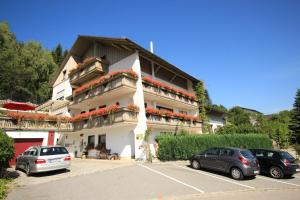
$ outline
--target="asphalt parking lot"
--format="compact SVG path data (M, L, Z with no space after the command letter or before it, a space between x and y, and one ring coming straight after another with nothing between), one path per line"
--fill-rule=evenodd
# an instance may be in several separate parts
M248 179L240 181L233 180L227 175L201 170L194 170L187 166L187 162L171 162L161 163L161 162L149 164L145 163L135 163L131 165L125 165L121 167L96 172L47 182L19 187L11 191L7 199L11 200L36 199L52 199L58 200L62 199L66 200L70 199L75 200L84 199L86 200L99 199L193 199L220 199L224 200L229 199L254 199L258 198L269 199L299 199L300 193L300 174L296 174L293 178L276 180L268 177L260 175L253 179ZM35 177L42 179L45 177Z

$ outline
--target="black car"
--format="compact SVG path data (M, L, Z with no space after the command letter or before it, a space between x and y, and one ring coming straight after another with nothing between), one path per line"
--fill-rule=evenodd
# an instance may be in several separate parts
M279 179L284 177L285 176L291 176L296 173L300 171L299 166L296 161L294 157L292 156L287 152L278 150L266 149L250 149L250 150L257 158L261 167L261 173L268 174L275 178Z
M260 168L257 160L249 150L242 149L236 148L223 148L217 147L215 148L211 148L207 150L202 153L194 155L190 158L190 161L192 168L197 169L204 168L208 169L227 173L231 174L232 178L239 180L244 178L244 176L256 176L259 172Z

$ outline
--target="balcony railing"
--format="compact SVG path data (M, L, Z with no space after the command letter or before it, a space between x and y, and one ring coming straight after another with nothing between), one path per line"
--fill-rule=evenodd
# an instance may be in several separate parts
M120 74L100 84L95 86L90 89L80 93L74 95L67 98L67 99L71 100L70 106L71 105L77 104L85 100L89 99L93 97L102 95L106 93L115 89L123 87L128 88L135 89L136 87L136 81L137 79L126 74Z
M76 69L74 69L69 73L70 83L73 85L77 85L77 86L94 78L102 74L104 74L104 70L106 63L102 60L98 58L90 58L90 59L78 65Z
M155 87L156 86L152 86L152 85L145 82L143 82L143 88L145 93L149 93L149 94L158 96L160 98L162 97L174 102L174 101L178 101L180 103L186 104L190 106L197 107L198 105L197 101L191 99L183 96L182 95L171 92L170 91Z
M109 126L124 122L131 123L137 123L137 112L134 112L126 108L122 108L117 111L113 113L107 115L101 116L92 117L88 119L80 121L73 122L74 131L83 130L81 129L96 128L105 126Z
M44 130L51 131L49 130L60 131L72 131L73 129L72 123L68 122L50 121L45 121L25 120L19 120L13 119L9 117L3 116L1 116L0 119L0 127L1 129L10 130Z
M147 118L147 124L150 125L159 126L159 125L167 127L176 127L180 128L180 127L189 129L190 128L194 130L201 129L202 125L203 124L199 121L186 120L182 119L169 117L156 115L148 114L146 114Z

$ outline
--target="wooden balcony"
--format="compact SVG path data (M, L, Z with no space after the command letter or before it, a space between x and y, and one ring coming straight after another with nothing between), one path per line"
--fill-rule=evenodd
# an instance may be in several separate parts
M95 117L85 120L74 122L73 121L74 131L78 131L84 129L97 128L105 126L110 126L122 123L130 123L134 124L137 123L137 113L130 110L126 108L121 108L121 109L111 114L103 116L99 116Z
M106 64L104 61L98 58L93 58L81 64L75 69L72 70L69 74L70 82L72 85L79 86L86 82L91 80L96 77L102 74L104 74L104 71Z
M136 79L132 77L125 74L121 74L111 79L84 92L82 92L73 96L68 97L67 99L71 100L70 105L69 103L70 108L82 108L82 106L89 104L91 105L96 102L97 103L110 100L115 99L122 96L127 95L136 91Z
M0 129L9 130L34 130L53 131L61 131L65 132L69 131L73 131L73 128L72 123L68 122L45 121L21 120L19 121L6 116L0 116Z
M155 115L146 114L147 118L147 124L148 126L152 126L156 128L159 128L164 129L170 131L182 129L190 130L189 131L197 133L201 133L202 123L203 122L197 121L185 120L177 118L168 117Z
M144 95L146 100L154 101L159 103L163 103L172 107L178 107L183 109L192 110L197 109L198 107L198 102L182 96L183 95L176 94L153 86L144 82L143 81L143 85Z

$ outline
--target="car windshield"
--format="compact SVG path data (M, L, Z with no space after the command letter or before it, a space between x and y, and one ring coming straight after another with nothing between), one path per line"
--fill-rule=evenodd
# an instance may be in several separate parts
M254 156L251 152L247 150L242 150L244 151L240 151L242 155L243 156L248 159L253 159L254 157Z
M47 156L51 155L64 154L68 154L68 151L63 147L44 147L46 148L41 148L40 156Z
M294 159L293 156L292 156L287 152L280 152L280 156L284 159L290 159L288 160Z

